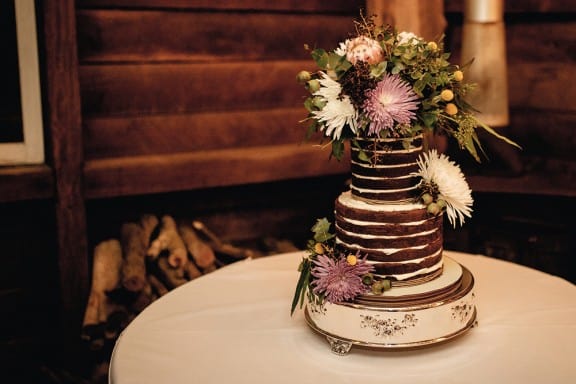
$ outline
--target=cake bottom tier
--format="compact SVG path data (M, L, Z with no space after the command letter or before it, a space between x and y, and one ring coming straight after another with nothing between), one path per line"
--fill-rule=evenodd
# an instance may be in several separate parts
M342 355L347 354L353 346L392 350L418 348L445 342L465 333L476 324L476 314L474 280L472 273L450 258L445 258L444 274L431 282L412 287L406 287L390 290L386 296L362 297L357 302L341 304L324 303L319 306L308 303L305 312L306 321L313 330L325 336L329 341L332 352Z

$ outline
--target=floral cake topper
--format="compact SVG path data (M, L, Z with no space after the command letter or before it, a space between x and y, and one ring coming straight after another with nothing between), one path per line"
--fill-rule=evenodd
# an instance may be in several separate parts
M355 24L357 35L346 40L330 51L320 48L313 49L310 54L318 67L317 72L301 71L297 77L310 93L304 104L309 113L306 121L310 121L308 137L318 131L331 141L333 156L340 160L344 152L344 142L359 137L388 138L411 138L423 133L444 134L455 138L461 148L466 150L479 162L478 152L482 150L476 131L479 127L510 144L517 145L499 134L476 118L474 108L465 101L465 95L475 87L464 81L464 68L452 64L448 61L450 54L444 51L443 39L428 41L409 32L397 32L389 25L377 26L371 18L361 17Z

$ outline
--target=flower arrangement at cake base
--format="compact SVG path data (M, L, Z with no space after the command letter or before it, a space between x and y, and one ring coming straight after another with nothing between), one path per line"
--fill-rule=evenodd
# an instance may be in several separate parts
M331 146L331 155L340 161L345 150L351 151L351 188L336 198L333 223L326 218L318 220L312 228L313 236L299 267L300 274L292 303L291 314L299 307L304 309L308 325L328 338L333 352L344 355L354 345L391 349L421 347L449 340L468 331L476 322L474 278L470 271L443 254L443 218L455 227L471 217L473 200L471 191L459 166L429 145L428 138L440 135L450 136L478 162L483 152L475 130L483 129L511 145L518 145L481 122L464 97L474 86L464 82L465 67L450 64L441 39L429 42L411 33L396 31L389 25L376 26L371 18L361 18L356 24L356 36L346 40L333 50L313 49L311 54L319 69L315 72L302 71L296 77L310 93L303 104L308 112L308 136L318 132Z

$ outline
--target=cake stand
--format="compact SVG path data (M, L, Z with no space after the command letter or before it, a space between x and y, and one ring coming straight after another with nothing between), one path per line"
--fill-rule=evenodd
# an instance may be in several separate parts
M387 350L400 350L424 347L445 342L465 333L477 324L474 285L474 278L471 272L451 258L445 257L443 274L434 280L414 286L395 287L381 295L364 294L353 302L337 304L325 302L319 305L309 302L305 309L305 318L308 325L315 331L326 337L333 352L339 355L346 355L353 346Z

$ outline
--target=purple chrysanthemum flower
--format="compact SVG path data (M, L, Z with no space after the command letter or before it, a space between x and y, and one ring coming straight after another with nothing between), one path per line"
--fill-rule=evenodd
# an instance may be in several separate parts
M362 281L362 277L373 270L373 266L369 265L364 259L358 259L356 264L352 265L344 258L336 260L326 255L318 255L314 261L314 265L311 271L312 276L316 278L313 282L313 291L316 295L324 293L326 301L333 303L338 303L353 299L358 295L366 292L369 288Z
M405 82L397 75L385 75L374 89L367 91L367 97L363 107L365 113L371 122L369 128L368 135L377 135L383 130L393 130L395 123L404 124L409 124L411 120L415 118L415 112L418 108L418 97L409 84Z

